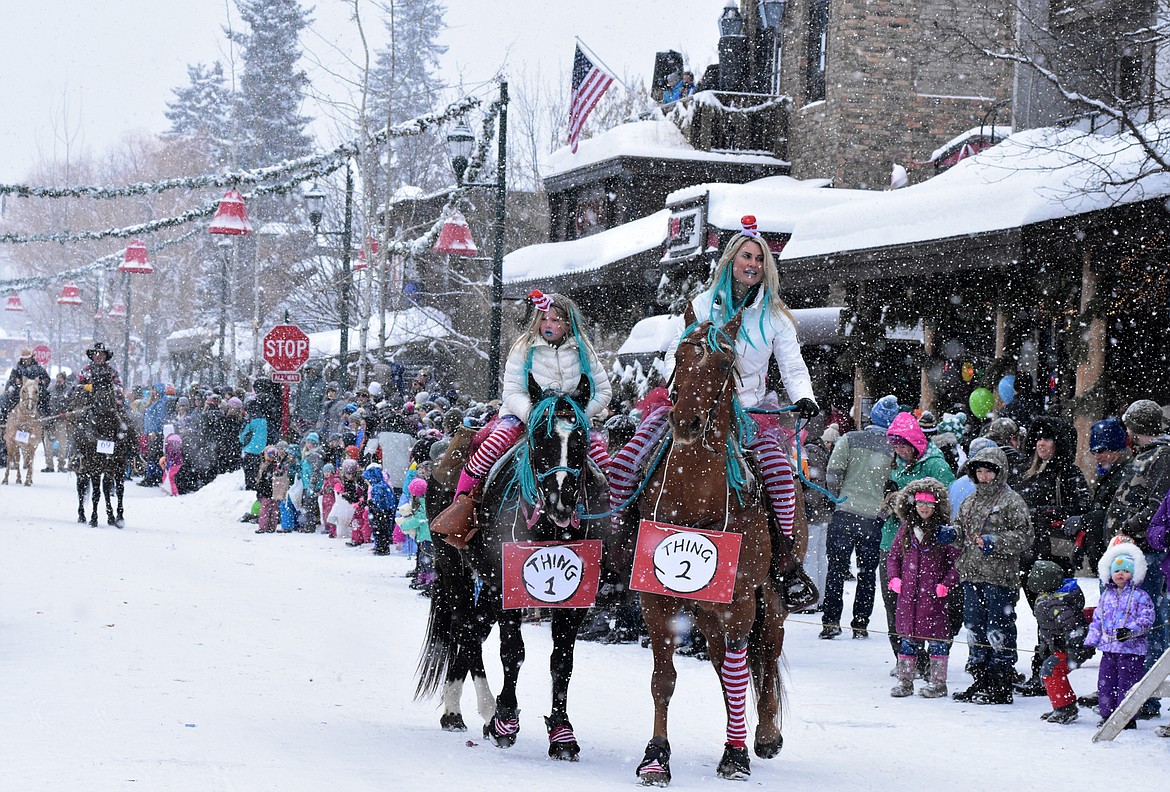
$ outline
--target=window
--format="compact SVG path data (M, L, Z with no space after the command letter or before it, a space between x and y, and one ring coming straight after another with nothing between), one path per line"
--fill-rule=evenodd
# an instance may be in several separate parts
M805 97L807 103L826 99L826 59L829 13L829 0L810 0L808 23L808 54L806 70L806 86Z

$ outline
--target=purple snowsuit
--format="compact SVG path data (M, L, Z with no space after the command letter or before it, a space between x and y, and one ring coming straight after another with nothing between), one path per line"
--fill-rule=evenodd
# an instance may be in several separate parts
M1098 675L1098 695L1101 718L1108 718L1124 698L1132 686L1142 678L1147 650L1147 631L1154 625L1155 615L1153 602L1147 593L1134 585L1132 580L1120 591L1111 579L1106 585L1095 611L1084 644L1096 646L1103 652ZM1116 640L1116 630L1124 626L1136 635L1123 641Z
M900 578L902 582L895 613L895 631L900 636L917 640L929 639L946 640L950 638L947 614L947 599L937 597L936 588L940 583L951 590L959 584L956 562L960 551L957 543L942 545L935 543L923 545L910 533L910 549L903 550L905 533L913 530L904 522L899 529L886 561L888 579Z
M1168 492L1158 508L1148 528L1146 538L1151 547L1158 552L1167 552L1170 541L1170 492ZM1170 580L1170 553L1167 554L1160 564L1160 569L1165 579Z

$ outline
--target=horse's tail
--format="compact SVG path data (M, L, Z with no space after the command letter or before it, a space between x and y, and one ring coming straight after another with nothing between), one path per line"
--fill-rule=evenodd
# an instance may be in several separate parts
M417 682L414 696L416 700L434 697L444 684L455 653L455 638L453 629L455 604L449 588L451 583L440 572L432 584L430 612L423 646L416 671ZM437 551L440 540L435 542Z

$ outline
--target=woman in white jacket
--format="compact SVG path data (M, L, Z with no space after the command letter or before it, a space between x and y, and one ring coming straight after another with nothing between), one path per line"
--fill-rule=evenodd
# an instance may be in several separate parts
M535 289L530 295L536 309L528 328L512 346L505 366L500 417L490 434L466 463L456 488L456 497L463 493L476 494L481 481L500 457L520 439L533 406L528 387L529 374L542 390L563 395L576 391L583 373L589 382L590 398L582 407L587 417L592 419L608 406L612 391L609 379L584 331L584 323L579 309L571 299L559 294L545 295ZM604 470L609 467L609 460L604 439L597 431L591 431L590 456Z
M778 270L770 250L760 237L753 215L742 218L743 229L728 242L715 268L711 285L690 301L698 321L710 320L722 327L742 310L743 317L736 343L736 380L739 400L744 409L773 403L775 396L767 392L766 380L770 358L776 361L786 392L801 417L810 418L820 412L813 395L810 377L799 346L793 317L780 295ZM778 526L785 536L791 538L795 508L795 490L791 468L775 415L751 415L759 427L749 447L755 453ZM645 415L636 435L613 459L610 469L610 496L613 509L623 505L635 491L645 453L656 445L668 426L670 405L664 405ZM784 584L789 605L799 605L808 595L802 570L800 575L788 575ZM678 343L691 328L684 328L666 352L666 377L671 375ZM791 543L778 542L783 548Z

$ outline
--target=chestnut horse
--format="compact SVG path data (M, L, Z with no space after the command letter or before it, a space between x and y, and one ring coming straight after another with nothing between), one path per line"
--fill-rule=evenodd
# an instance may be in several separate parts
M783 742L778 721L781 704L780 662L786 613L769 577L772 549L768 525L769 507L758 482L746 468L739 429L750 422L737 406L735 375L735 339L743 317L739 313L722 329L705 320L685 336L678 346L673 377L675 396L671 420L673 434L663 462L652 473L637 503L642 518L707 530L736 532L742 537L731 603L715 603L642 592L640 600L654 658L651 690L654 703L653 734L637 772L642 784L664 786L670 781L667 711L678 678L674 663L677 617L686 608L707 641L710 659L722 686L727 720L727 743L716 773L724 778L743 779L750 775L745 714L749 671L756 698L757 724L754 745L756 755L766 759L778 755ZM695 326L693 308L687 306L686 326Z
M24 481L25 486L32 485L35 452L40 443L43 427L38 414L39 384L35 378L25 378L20 390L17 403L8 416L4 432L4 437L7 453L7 462L3 484L8 484L11 469L16 469L16 484L22 483L20 467L22 454L26 475Z

